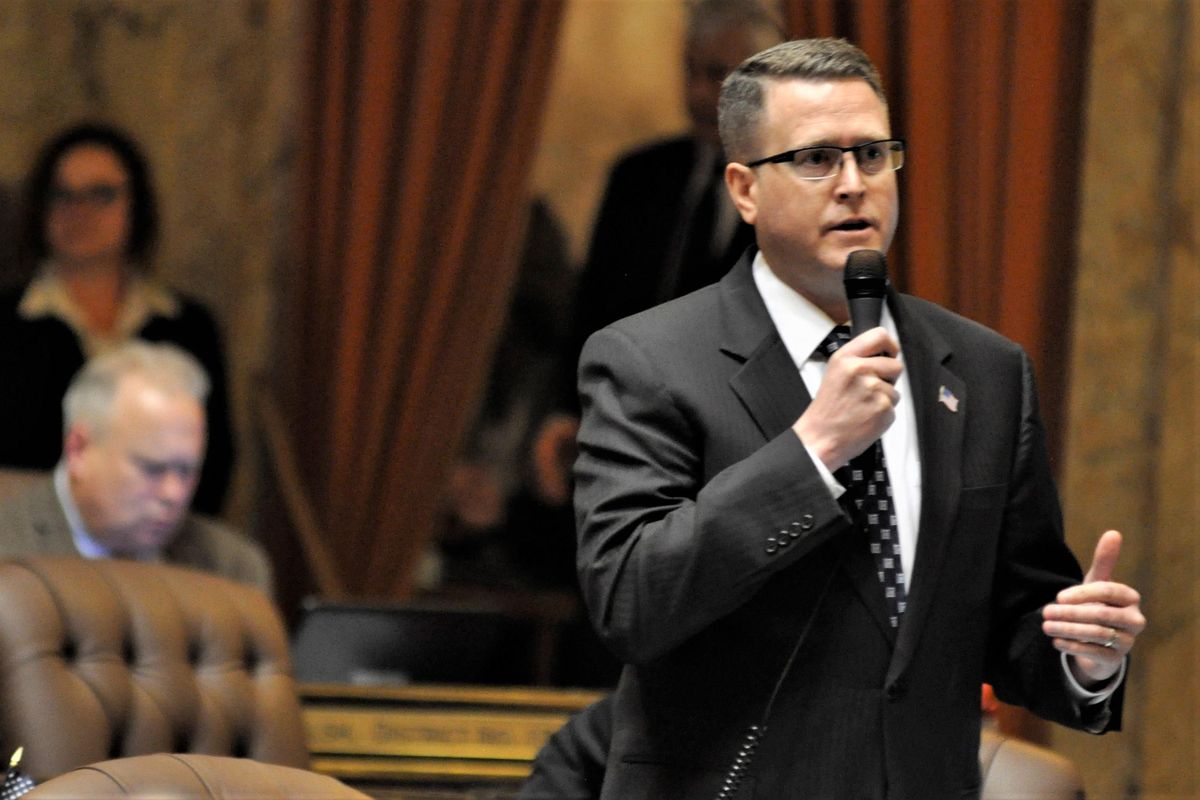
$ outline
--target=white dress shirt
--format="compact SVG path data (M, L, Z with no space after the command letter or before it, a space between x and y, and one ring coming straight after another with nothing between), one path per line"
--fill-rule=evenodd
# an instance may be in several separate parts
M87 532L71 492L65 463L60 461L53 472L53 483L56 495L70 529L76 548L83 557L89 559L113 558L113 554L108 548L94 538Z
M902 373L894 384L900 396L895 412L895 420L882 437L897 520L901 561L907 586L911 584L918 535L921 504L921 466L915 414L906 371ZM753 262L753 279L785 346L796 365L810 395L815 397L828 365L825 357L814 358L814 352L835 325L842 323L832 320L813 303L783 283L768 266L760 251ZM836 498L846 490L814 455L813 460ZM899 337L894 321L885 303L880 324L899 342ZM898 358L903 363L903 352Z

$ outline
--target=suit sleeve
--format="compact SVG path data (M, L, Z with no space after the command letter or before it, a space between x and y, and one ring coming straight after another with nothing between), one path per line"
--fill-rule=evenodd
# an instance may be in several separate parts
M656 658L744 604L769 578L848 526L799 439L789 429L708 479L701 462L713 421L706 422L662 381L664 370L621 327L609 327L589 339L580 362L580 390L584 408L576 470L576 508L579 536L577 564L585 601L599 635L622 660L637 663ZM770 544L780 534L789 539L783 549Z
M583 345L591 334L622 316L620 293L622 270L628 268L631 247L646 245L647 235L638 227L645 224L632 209L627 208L627 199L638 189L627 166L620 161L610 173L594 224L587 255L576 286L566 343L558 368L557 404L562 411L579 414L576 380L576 369Z
M612 697L605 697L572 716L562 728L553 734L537 754L530 776L518 795L518 800L595 800L600 797L610 742L613 734Z
M1005 512L994 599L994 624L988 680L1003 701L1023 706L1046 719L1095 732L1118 728L1123 691L1120 687L1104 704L1080 704L1068 688L1061 657L1041 628L1041 609L1062 589L1082 581L1080 566L1065 543L1060 507L1047 456L1044 431L1038 410L1034 373L1028 357L1022 352L1021 366L1022 408L1008 503Z

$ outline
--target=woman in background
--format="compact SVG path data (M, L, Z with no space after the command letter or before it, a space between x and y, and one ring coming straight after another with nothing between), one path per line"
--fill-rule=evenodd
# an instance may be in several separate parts
M138 148L126 134L109 126L85 124L66 130L45 146L28 178L25 189L24 253L35 272L28 284L0 295L0 465L46 470L56 465L63 445L61 398L72 376L87 359L130 338L173 343L194 354L210 374L212 390L208 404L208 446L202 476L192 505L198 512L218 514L229 482L233 455L223 351L213 317L201 304L166 287L154 278L152 255L158 232L158 215L148 167Z

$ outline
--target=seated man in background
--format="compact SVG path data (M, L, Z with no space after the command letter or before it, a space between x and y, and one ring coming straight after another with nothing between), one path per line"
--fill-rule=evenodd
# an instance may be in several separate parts
M271 570L265 553L257 543L211 520L195 516L187 511L201 471L206 438L205 402L211 385L206 372L192 356L171 345L130 342L89 361L72 380L63 399L64 443L62 456L52 475L21 494L0 502L0 558L28 555L80 555L87 558L116 557L165 562L212 572L256 587L271 595Z

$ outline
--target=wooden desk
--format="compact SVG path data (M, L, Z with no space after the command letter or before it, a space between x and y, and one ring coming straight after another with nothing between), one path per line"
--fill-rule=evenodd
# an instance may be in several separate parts
M313 770L338 778L376 797L415 800L427 798L510 798L529 773L533 759L544 742L573 713L603 696L599 692L540 688L412 685L404 687L361 687L325 684L302 684L300 693Z

